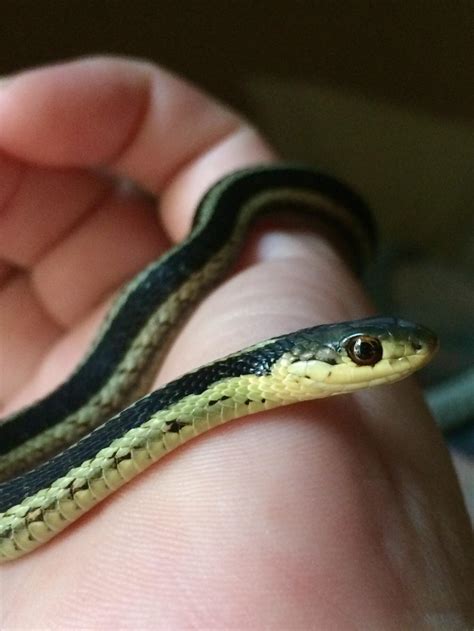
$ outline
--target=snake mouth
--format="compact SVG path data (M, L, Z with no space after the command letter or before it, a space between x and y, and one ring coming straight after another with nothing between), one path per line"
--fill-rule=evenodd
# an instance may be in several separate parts
M418 353L427 353L431 358L438 349L439 345L438 338L433 331L424 326L403 320L398 320L399 327L401 331L406 331L406 335L407 341L411 343L415 352Z
M418 353L420 354L388 359L381 359L375 366L359 366L344 362L334 366L315 360L293 363L287 371L302 383L306 382L309 391L312 383L315 389L323 391L326 395L349 392L373 386L387 384L400 380L420 369L430 360L431 356L427 353Z

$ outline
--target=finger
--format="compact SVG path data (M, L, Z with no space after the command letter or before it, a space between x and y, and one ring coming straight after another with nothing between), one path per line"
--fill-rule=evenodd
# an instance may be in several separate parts
M50 166L103 167L133 180L152 193L165 193L164 214L166 228L175 239L182 238L197 200L213 181L228 170L242 165L272 159L271 152L259 135L238 116L187 83L148 63L106 58L93 58L30 71L9 79L0 95L0 147L22 159ZM174 182L168 194L166 184Z
M0 259L6 263L22 269L30 269L46 252L75 228L80 221L98 205L111 189L111 182L79 170L61 170L31 167L5 157L0 162L0 174L3 185L3 189L0 201Z
M147 63L107 58L96 58L77 61L27 72L10 79L0 94L0 146L18 158L50 166L107 167L134 180L153 193L161 192L164 183L186 163L241 128L243 124L238 117L183 81Z
M420 627L429 612L446 612L459 621L462 607L462 584L469 585L465 558L469 537L455 480L442 442L433 438L434 432L414 384L399 384L366 395L317 402L248 418L205 435L152 468L64 536L7 570L11 588L21 584L23 572L28 571L36 624L50 620L51 607L36 596L44 572L62 562L61 577L52 572L48 586L55 605L55 619L59 627L109 627L111 610L125 629L159 616L164 627L239 628L342 628L348 625L372 628ZM159 380L166 380L203 362L261 338L317 322L353 318L369 308L361 291L328 244L317 237L275 234L265 235L259 252L272 252L217 290L198 310L175 343ZM434 467L439 473L436 492L430 480ZM66 587L71 584L83 585L81 594ZM443 515L443 536L439 532L439 514ZM22 618L23 625L33 621L33 614ZM127 577L136 577L132 587ZM90 606L81 607L85 597Z
M31 278L36 290L49 313L64 326L69 326L81 320L97 303L106 298L147 263L164 251L169 244L159 230L152 207L140 197L111 195L69 235L47 253L36 265Z
M413 384L405 383L356 396L291 408L230 425L190 445L188 449L163 463L165 480L152 472L120 497L121 506L105 508L99 524L86 524L90 543L95 525L104 528L119 512L118 537L109 543L109 558L118 558L120 536L131 529L131 516L137 505L146 515L138 527L138 541L150 543L155 554L136 547L126 558L132 570L148 564L148 583L158 579L154 569L163 567L188 585L186 600L201 604L204 618L192 622L204 626L219 615L217 626L226 626L232 618L237 626L297 626L323 628L329 619L337 629L348 619L360 627L386 628L407 616L418 623L430 612L441 611L459 615L468 602L469 563L465 556L471 544L469 526L448 454ZM315 323L359 317L369 310L364 295L330 247L317 236L266 234L261 244L262 261L238 274L203 303L175 343L158 382L263 338ZM207 579L205 585L195 586L189 567L199 567ZM161 604L169 615L184 608L184 600L168 609L164 597ZM275 605L274 593L285 593L284 603ZM445 525L443 537L438 536L440 511ZM226 607L216 605L213 593L218 592ZM404 585L408 575L413 592L407 594ZM425 559L431 558L433 565L426 568ZM179 528L179 541L171 535ZM439 475L433 480L433 467Z
M0 291L0 333L1 337L0 346L0 408L2 415L6 411L4 407L10 396L28 380L28 376L32 374L46 351L62 332L61 328L56 325L44 311L31 290L31 286L26 277L22 275L16 275L14 279L5 285Z
M168 246L168 242L159 228L152 203L137 195L119 195L96 183L96 179L77 172L66 175L51 171L42 174L43 185L31 187L35 194L43 190L44 195L17 194L5 207L0 221L3 225L0 249L6 260L14 261L17 266L15 274L3 284L0 294L0 315L2 335L8 338L0 347L0 365L10 367L0 385L0 397L5 401L17 392L16 403L25 404L48 391L47 383L40 375L57 373L53 383L61 383L70 371L59 373L59 367L66 368L68 361L58 362L55 342L61 340L71 328L88 318L88 314L106 301L118 287ZM77 355L61 345L65 360ZM25 301L29 306L27 313L19 317L20 310ZM79 337L71 333L69 342L73 347ZM93 336L93 328L88 336L81 337L84 343ZM37 181L38 173L27 179ZM28 392L23 386L28 383ZM36 227L32 234L30 227Z

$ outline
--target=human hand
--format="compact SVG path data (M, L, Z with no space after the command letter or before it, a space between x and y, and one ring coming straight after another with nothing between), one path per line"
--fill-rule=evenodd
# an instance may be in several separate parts
M0 570L1 621L4 628L292 628L336 629L465 628L469 615L472 536L449 456L413 382L407 382L352 396L301 404L232 423L194 441L151 468L48 545ZM0 92L0 396L2 415L43 395L62 382L83 355L116 290L129 277L186 234L198 199L214 180L236 167L275 159L260 135L239 117L172 76L145 63L99 58L46 68L6 81ZM362 291L332 244L322 236L297 227L275 225L253 233L236 273L201 304L178 337L156 380L157 386L190 369L263 338L313 324L362 317L370 308ZM115 189L113 177L127 178L152 195ZM160 225L152 196L160 196Z

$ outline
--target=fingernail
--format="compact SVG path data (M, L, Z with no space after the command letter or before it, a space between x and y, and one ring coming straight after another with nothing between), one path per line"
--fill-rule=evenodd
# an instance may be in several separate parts
M304 231L296 229L290 230L274 230L268 232L261 237L259 244L259 256L264 259L280 258L282 254L286 256L290 256L295 255L300 256L306 252L312 253L321 241L321 237L309 231Z

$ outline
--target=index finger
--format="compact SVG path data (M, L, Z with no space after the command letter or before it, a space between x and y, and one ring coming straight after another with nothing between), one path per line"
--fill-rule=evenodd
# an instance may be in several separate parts
M184 171L189 173L190 188L183 203L183 217L175 215L176 225L169 228L174 237L182 236L194 203L214 179L231 169L252 162L268 160L271 154L256 132L234 113L187 83L149 63L111 58L90 58L26 72L4 82L0 91L0 148L21 159L48 166L104 168L131 179L154 195L161 194L177 173ZM194 164L200 175L196 178L189 167Z

